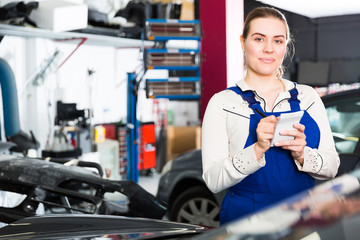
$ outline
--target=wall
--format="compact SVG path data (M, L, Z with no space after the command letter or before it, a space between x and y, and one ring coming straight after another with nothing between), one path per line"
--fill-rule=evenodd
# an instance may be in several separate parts
M295 30L294 34L297 40L296 43L297 47L298 57L303 60L316 60L347 58L345 59L360 58L360 49L358 46L358 37L360 37L360 15L351 15L343 16L325 17L317 19L310 19L294 14L291 21L292 27Z
M59 65L64 61L77 45L75 44L58 43L45 39L23 39L15 37L5 37L0 46L0 56L8 61L14 72L18 89L20 122L22 130L26 132L32 129L43 147L54 122L56 101L61 100L67 103L77 103L77 109L93 108L94 113L93 123L117 121L126 117L126 71L132 71L138 62L139 49L131 49L116 50L111 47L82 46L58 69ZM44 78L37 86L33 84L33 77L41 68L56 49L61 53ZM95 71L91 80L88 74L89 67Z
M220 1L212 0L199 0L200 15L200 19L202 27L202 64L201 69L202 85L201 108L201 120L205 112L209 100L214 94L223 90L230 86L234 85L243 75L243 55L241 50L240 37L242 31L243 17L243 1L233 0Z
M226 1L208 0L199 0L200 10L200 19L202 26L202 31L203 31L201 44L202 52L202 62L201 71L202 83L201 106L201 116L203 116L208 102L214 93L218 92L226 88L227 84L226 55Z
M344 67L341 69L345 78L338 78L338 82L345 82L349 83L355 79L359 82L360 75L359 71L349 71L349 69L360 68L360 48L357 40L360 36L360 15L352 15L325 17L313 19L289 12L280 9L286 16L292 34L295 41L295 55L290 63L288 63L286 77L294 81L298 81L299 71L298 64L303 61L316 63L321 62L326 62L330 64L329 69L331 73L331 67L338 66L339 60ZM333 76L329 73L324 75L315 71L313 77L310 76L306 83L314 86L321 85L326 85L335 81ZM245 17L253 8L265 5L253 0L244 0L244 5ZM325 80L319 78L326 78Z

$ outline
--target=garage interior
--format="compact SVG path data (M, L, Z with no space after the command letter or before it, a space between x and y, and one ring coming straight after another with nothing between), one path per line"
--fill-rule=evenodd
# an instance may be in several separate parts
M296 10L284 8L275 1L245 0L241 1L191 0L148 0L97 1L85 0L27 1L21 2L0 0L0 57L10 73L10 83L1 80L2 96L0 107L1 142L9 143L2 152L15 156L24 156L32 158L77 160L101 164L104 171L104 178L115 181L132 180L155 196L158 191L159 180L166 165L180 155L196 149L201 150L201 124L206 106L212 95L232 85L244 75L243 60L239 39L242 30L244 17L253 9L259 6L274 6L286 15L294 40L295 53L291 61L287 59L285 78L295 82L307 84L315 88L320 96L360 87L360 50L357 39L360 34L360 5L355 3L350 13L331 13L318 16L299 14ZM118 201L118 196L109 196L109 200ZM191 34L187 35L183 28L191 29ZM176 34L171 36L171 26ZM13 203L2 201L1 205Z

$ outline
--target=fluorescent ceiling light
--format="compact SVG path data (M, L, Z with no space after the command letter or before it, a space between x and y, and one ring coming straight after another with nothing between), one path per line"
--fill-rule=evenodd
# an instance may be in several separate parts
M356 14L360 14L360 0L256 0L263 3L269 5L291 12L311 18L327 17L331 16L335 16Z

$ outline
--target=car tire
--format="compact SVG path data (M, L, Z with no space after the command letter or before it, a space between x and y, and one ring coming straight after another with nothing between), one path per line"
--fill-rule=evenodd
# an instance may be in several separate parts
M195 186L185 191L177 197L172 206L170 212L169 216L170 220L178 222L195 224L204 226L215 227L219 227L219 207L211 192L203 186Z

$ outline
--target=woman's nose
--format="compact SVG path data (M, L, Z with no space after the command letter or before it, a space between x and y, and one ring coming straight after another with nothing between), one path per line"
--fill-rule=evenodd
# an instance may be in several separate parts
M273 46L271 41L266 41L264 47L263 51L266 53L272 53L273 51Z

